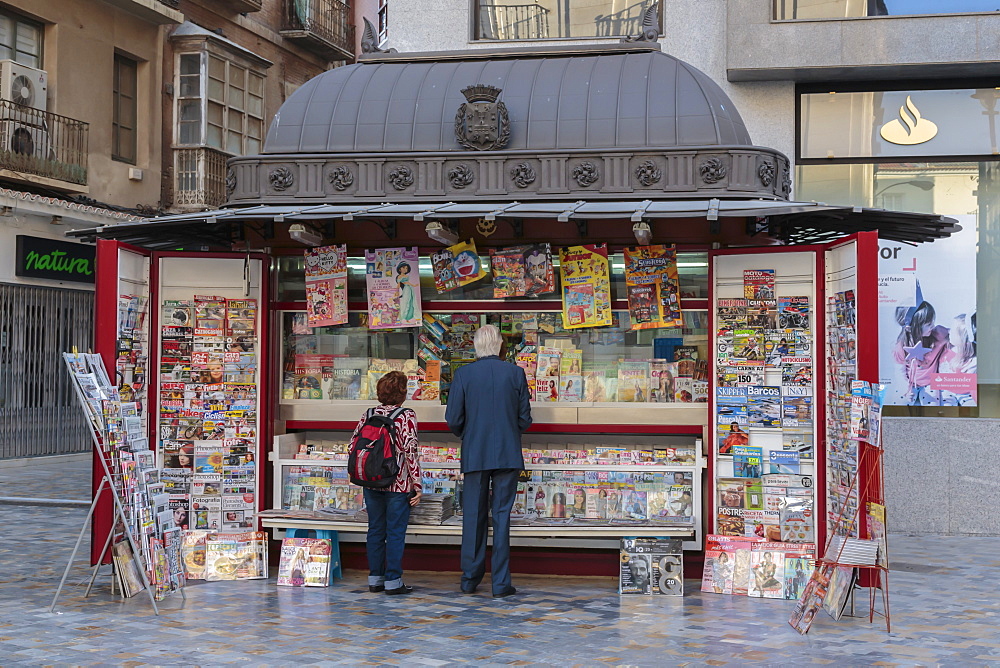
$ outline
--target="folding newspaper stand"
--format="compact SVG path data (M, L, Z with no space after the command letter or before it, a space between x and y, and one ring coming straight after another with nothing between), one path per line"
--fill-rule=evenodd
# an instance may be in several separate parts
M379 375L396 367L410 375L423 446L425 492L436 494L433 516L409 527L410 538L427 546L408 553L437 568L453 566L460 530L444 498L457 499L459 444L444 424L447 365L466 363L473 329L495 322L524 359L529 379L546 390L532 406L535 423L525 436L526 467L513 545L534 548L530 561L538 572L608 573L619 565L608 553L624 537L672 537L699 551L706 533L753 537L784 544L825 543L831 516L858 496L849 483L875 475L840 446L847 361L855 378L874 380L877 363L875 311L877 236L919 243L951 235L955 221L936 216L791 201L791 164L780 152L753 145L733 104L709 77L646 42L629 44L426 54L369 53L357 64L329 71L298 89L275 119L261 155L231 159L227 208L76 232L76 236L98 240L98 348L110 367L136 348L113 327L121 295L145 289L151 307L146 367L151 436L167 469L190 467L185 441L193 441L193 481L171 472L178 502L199 521L220 518L221 530L335 529L342 545L363 540L366 519L345 479L345 445ZM186 324L164 322L174 303L193 320L228 300L257 300L252 333L222 332L223 339L253 338L253 370L224 369L251 385L253 425L238 425L247 453L179 437L178 428L205 429L203 384L184 340ZM772 364L740 364L734 333L720 334L720 300L759 301L752 329L791 330L793 341L770 338ZM673 304L679 320L647 323L650 308L626 276L627 249L672 269ZM772 460L779 469L793 461L799 472L779 480L785 521L764 522L764 485L742 486L730 505L718 502L737 470L763 475L763 452L783 453ZM211 500L195 501L199 458L241 457L241 467L221 465L223 516ZM605 269L601 321L581 302L587 290L564 291L554 276ZM506 257L527 264L530 255L546 289L529 295L489 276L506 276ZM346 287L308 285L305 251L316 264L328 253ZM381 318L404 299L421 317L402 327L384 327ZM724 387L756 387L752 429L747 400L718 402ZM595 90L628 92L630 104L583 104ZM309 325L319 302L346 318L344 324ZM843 347L844 369L823 364L833 332ZM732 455L717 427L738 414L729 447L761 448ZM446 270L475 272L476 280L455 287L445 280ZM273 465L269 495L263 484L265 456ZM740 334L740 351L753 349L755 334ZM543 347L547 365L554 377L537 376ZM373 283L392 261L393 280ZM784 437L784 411L797 439ZM213 249L205 252L164 251L177 247Z

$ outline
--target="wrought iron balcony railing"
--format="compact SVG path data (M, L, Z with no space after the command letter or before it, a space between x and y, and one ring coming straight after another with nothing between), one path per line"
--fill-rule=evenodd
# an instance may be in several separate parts
M549 37L549 10L536 4L510 5L489 5L483 4L480 8L480 27L482 39L515 40L545 39Z
M331 59L352 59L355 54L355 30L350 5L342 0L283 0L284 7L283 24L280 33L286 38L298 41Z
M174 189L173 204L175 208L190 209L218 208L227 200L226 182L226 162L230 155L208 147L174 148Z
M88 145L89 126L86 122L24 106L8 100L0 100L0 169L24 175L32 175L79 185L87 185Z
M625 36L638 34L642 33L642 16L651 3L647 0L643 0L614 13L597 16L595 20L597 36Z

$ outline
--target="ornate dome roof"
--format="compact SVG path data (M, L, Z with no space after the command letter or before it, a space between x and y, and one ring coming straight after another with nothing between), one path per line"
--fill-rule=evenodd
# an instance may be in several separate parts
M383 54L360 63L330 70L304 84L281 106L270 127L264 146L264 154L436 152L467 151L456 139L456 112L466 99L461 90L479 84L496 87L508 112L510 136L502 150L548 151L701 146L750 146L751 138L735 106L719 86L700 70L645 43L606 46L494 51L474 51L428 54Z

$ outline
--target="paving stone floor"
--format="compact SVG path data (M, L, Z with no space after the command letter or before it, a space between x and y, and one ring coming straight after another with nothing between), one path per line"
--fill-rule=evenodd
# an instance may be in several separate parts
M62 459L52 463L36 463L25 466L13 467L0 467L0 497L28 497L48 499L87 500L91 499L91 463L89 459L81 461L70 459Z
M499 664L676 666L691 665L977 666L1000 665L1000 601L995 584L1000 563L1000 538L891 537L893 633L864 619L833 620L821 613L808 636L801 637L786 624L793 603L700 594L697 582L687 581L688 594L684 598L620 599L610 578L514 577L523 594L497 601L486 595L460 596L454 574L408 573L407 579L418 591L407 598L368 594L362 572L352 571L328 589L295 590L275 587L274 581L191 583L186 602L177 597L161 602L161 617L155 617L144 595L124 601L110 597L107 576L101 575L96 595L82 599L83 584L90 571L80 559L54 615L47 608L86 510L27 506L0 506L0 527L5 529L0 546L0 666L40 665L398 665Z

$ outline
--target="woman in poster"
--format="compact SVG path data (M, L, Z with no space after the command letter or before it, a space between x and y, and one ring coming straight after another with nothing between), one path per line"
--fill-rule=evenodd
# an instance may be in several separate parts
M970 317L963 313L954 318L949 334L950 349L942 355L941 371L945 373L965 374L974 376L977 372L976 316L975 312ZM964 393L959 393L951 391L942 391L942 397L944 405L958 406L975 405L976 397L972 392Z
M399 321L407 323L413 321L416 317L416 304L414 288L410 283L411 265L406 262L400 262L396 267L396 282L398 287L399 311Z
M902 327L893 350L893 359L902 366L909 390L905 397L906 405L918 406L927 405L942 405L941 392L928 388L931 380L941 369L941 360L950 347L948 329L940 325L935 325L936 314L933 306L925 301L921 301L917 307L912 309L897 308L897 321Z

